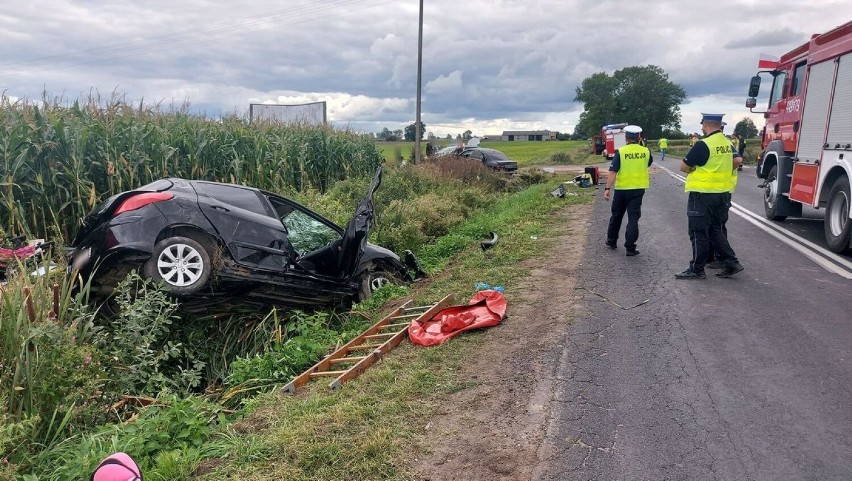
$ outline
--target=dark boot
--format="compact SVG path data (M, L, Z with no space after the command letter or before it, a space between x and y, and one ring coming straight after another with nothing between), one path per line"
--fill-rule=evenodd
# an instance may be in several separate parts
M699 272L694 271L690 269L688 269L680 273L674 275L676 279L706 279L706 275L703 271Z
M714 274L720 278L727 278L732 276L744 270L744 268L741 264L737 263L733 265L725 267L721 272Z

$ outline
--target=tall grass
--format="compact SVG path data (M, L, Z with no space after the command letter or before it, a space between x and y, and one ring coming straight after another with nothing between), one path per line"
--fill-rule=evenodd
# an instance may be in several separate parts
M94 422L103 417L104 407L101 403L101 391L104 381L104 372L96 351L90 344L97 331L93 323L94 314L84 301L85 288L73 295L70 282L51 277L32 278L23 272L13 276L0 292L0 411L1 431L0 436L0 457L5 459L25 455L36 445L41 449L52 446L73 433L87 429L86 422Z
M29 237L68 237L73 234L79 220L105 197L169 176L237 183L279 192L313 189L324 191L337 180L372 172L384 161L371 138L322 126L300 125L256 124L235 116L214 120L191 115L185 107L162 112L157 106L133 106L116 97L106 100L94 95L65 106L61 99L44 98L39 102L12 102L6 97L0 98L0 223L9 234L23 234Z

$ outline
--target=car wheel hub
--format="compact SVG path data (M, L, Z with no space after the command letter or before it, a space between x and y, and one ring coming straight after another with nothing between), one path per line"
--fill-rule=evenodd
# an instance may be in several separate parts
M173 286L182 287L191 285L197 281L202 276L204 268L202 258L199 252L191 246L184 244L175 244L169 246L160 253L157 262L157 267L160 277L167 283Z
M380 276L371 278L370 289L372 293L379 289L390 284L390 280L383 276Z

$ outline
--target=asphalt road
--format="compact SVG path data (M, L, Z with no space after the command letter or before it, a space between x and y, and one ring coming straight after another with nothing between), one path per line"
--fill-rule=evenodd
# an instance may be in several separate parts
M570 332L553 355L552 375L556 386L552 411L533 479L543 480L852 480L852 265L849 258L821 252L822 226L816 219L784 222L791 236L757 219L762 216L761 194L752 170L741 177L728 226L729 240L746 269L731 279L715 279L685 281L672 277L687 267L690 256L682 181L676 177L678 161L659 163L645 198L640 226L639 256L626 258L621 237L616 252L603 247L609 204L598 194L587 248L578 283L582 303Z

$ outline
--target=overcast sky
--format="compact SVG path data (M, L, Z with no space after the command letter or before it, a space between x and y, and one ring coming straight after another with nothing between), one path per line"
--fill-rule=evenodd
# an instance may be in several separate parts
M27 0L0 12L0 88L9 98L41 99L42 92L71 101L94 92L107 99L115 93L134 103L190 104L193 111L213 117L234 113L247 114L249 103L297 104L326 100L329 120L336 126L371 132L402 128L415 120L419 5L418 0L242 0ZM682 129L697 132L700 111L725 112L731 124L750 114L743 106L749 80L763 51L778 56L817 34L852 20L852 0L718 0L713 2L693 0L424 0L422 119L428 130L441 137L470 129L476 135L497 134L504 130L546 129L571 133L583 106L573 101L576 86L588 75L636 65L658 65L688 92L687 104L682 105ZM761 127L761 117L751 115Z

